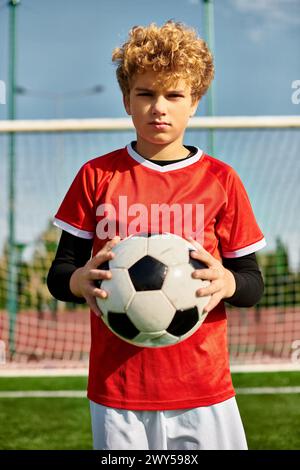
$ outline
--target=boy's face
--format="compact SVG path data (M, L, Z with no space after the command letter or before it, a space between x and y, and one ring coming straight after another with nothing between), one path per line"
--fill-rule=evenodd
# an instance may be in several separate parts
M152 149L157 147L166 146L172 143L172 148L176 151L178 143L178 149L182 148L182 143L184 132L187 126L189 118L194 114L197 108L198 102L192 102L191 89L186 80L181 79L172 85L164 86L157 80L158 76L157 72L148 71L143 74L137 74L132 84L129 96L124 97L124 103L127 113L132 116L133 123L136 129L138 147L141 152L143 148L148 149L150 144Z

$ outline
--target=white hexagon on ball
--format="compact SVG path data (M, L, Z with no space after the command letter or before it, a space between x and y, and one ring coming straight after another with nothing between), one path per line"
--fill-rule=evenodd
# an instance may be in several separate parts
M175 309L160 289L157 291L150 291L136 292L128 306L127 315L137 328L142 332L158 332L166 329L170 324L175 313Z
M142 332L137 335L134 339L134 343L140 343L141 346L146 347L160 347L169 346L174 344L178 342L178 338L170 334L164 330L164 331L160 332L150 333L144 333Z
M97 304L104 315L107 315L108 311L119 313L125 312L127 306L135 294L135 290L131 281L128 271L125 269L110 269L112 274L112 278L108 280L103 280L101 284L101 289L103 289L108 293L108 297L104 299L96 297Z
M110 268L123 268L128 269L140 259L147 254L147 238L142 236L131 236L121 241L113 247L112 251L115 253L115 257L109 261Z
M151 236L148 240L148 245L147 254L160 261L168 266L170 266L182 263L189 263L189 248L195 249L192 245L182 238L176 235L167 233L163 235L155 235Z
M196 296L196 290L200 288L209 286L209 281L192 278L192 274L195 269L191 264L182 264L174 266L169 266L165 280L162 287L162 290L167 297L177 310L190 308L197 306L200 314L202 313L203 309L209 302L210 296L200 297Z

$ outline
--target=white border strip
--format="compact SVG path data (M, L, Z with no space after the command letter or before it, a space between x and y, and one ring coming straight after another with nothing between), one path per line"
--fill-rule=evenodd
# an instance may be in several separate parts
M33 390L26 391L0 391L0 399L3 398L87 398L87 392L78 390L55 390L51 391ZM263 395L286 394L300 394L300 386L288 386L284 387L245 387L235 388L236 395Z
M296 363L288 362L290 363L274 364L261 364L233 365L230 367L231 373L249 373L254 372L252 373L261 372L263 373L268 372L291 372L296 371L300 372L300 362L294 362Z
M88 368L53 368L51 369L47 368L33 369L1 368L0 366L0 377L52 377L88 377ZM288 362L290 363L274 364L261 364L233 365L230 367L231 373L249 373L264 372L262 373L271 372L285 372L283 371L291 372L296 371L300 372L300 362L294 362L296 363Z
M136 161L142 165L153 170L163 173L176 170L187 167L200 160L203 154L203 151L197 147L197 153L192 157L185 159L181 159L183 160L163 166L154 163L150 160L144 158L136 152L133 148L131 142L126 148L129 155Z
M87 398L87 392L78 390L59 390L49 391L33 390L35 391L29 390L31 391L0 391L0 398Z
M57 218L53 218L53 224L59 228L75 236L86 239L93 239L94 237L94 233L92 232L81 230L65 222L64 222Z
M50 369L46 368L34 369L10 369L0 368L0 377L77 377L75 376L82 377L80 376L88 377L88 368L60 368L62 369L56 368Z
M131 118L96 118L94 119L76 119L32 120L4 120L0 121L0 133L15 132L43 132L94 131L135 131ZM188 125L188 129L208 129L212 128L219 129L275 128L300 128L300 115L292 115L290 116L225 116L197 117L191 118Z
M300 393L300 386L288 386L284 387L247 387L235 388L236 393L239 395L255 395L276 394L296 394Z
M247 255L255 252L265 247L266 243L265 238L264 238L259 241L246 247L239 249L235 251L227 252L223 252L223 257L228 258L235 258Z

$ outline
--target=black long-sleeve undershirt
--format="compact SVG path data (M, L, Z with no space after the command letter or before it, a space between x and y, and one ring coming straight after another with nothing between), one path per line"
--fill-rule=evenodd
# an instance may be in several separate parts
M56 255L48 274L47 283L50 292L56 299L69 302L82 303L86 302L84 298L80 298L76 296L71 292L69 284L72 273L78 268L84 266L86 262L90 259L91 255L93 241L75 236L63 230L59 243ZM231 271L235 277L236 289L234 295L225 301L232 305L239 307L249 307L255 305L260 299L263 293L264 285L262 277L256 259L255 253L237 258L224 258L223 263L224 267Z

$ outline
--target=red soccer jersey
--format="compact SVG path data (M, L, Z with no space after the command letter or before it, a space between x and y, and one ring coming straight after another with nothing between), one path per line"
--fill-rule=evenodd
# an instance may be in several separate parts
M76 236L93 239L93 254L99 251L106 241L117 234L123 238L133 233L165 231L175 233L186 238L191 235L201 243L215 257L239 257L252 253L265 246L264 237L257 224L247 195L240 178L230 166L205 154L199 149L193 157L165 166L161 166L143 158L130 146L94 159L84 164L76 176L55 217L55 225ZM142 410L154 410L188 408L211 405L232 397L234 393L230 375L227 342L226 317L224 303L220 302L218 306L210 312L201 327L189 338L178 344L161 348L142 348L126 343L113 334L95 314L91 311L91 344L88 391L88 397L99 404L119 408Z

